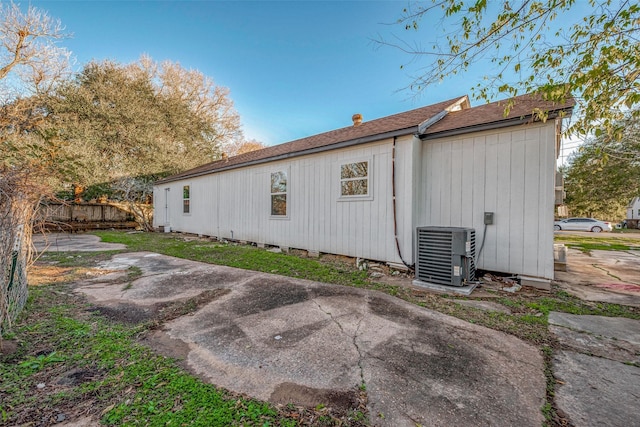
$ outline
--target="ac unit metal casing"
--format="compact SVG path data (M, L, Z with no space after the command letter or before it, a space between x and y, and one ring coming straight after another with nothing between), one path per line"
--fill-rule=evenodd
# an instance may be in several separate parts
M426 226L417 228L416 273L416 279L424 282L443 285L458 286L463 286L468 282L475 280L475 230L471 228Z

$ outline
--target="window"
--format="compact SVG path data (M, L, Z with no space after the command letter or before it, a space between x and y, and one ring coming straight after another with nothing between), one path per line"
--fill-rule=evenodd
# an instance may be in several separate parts
M356 196L369 196L369 161L362 161L360 162L342 164L340 171L341 196L345 197Z
M287 216L287 173L284 171L279 171L277 172L271 173L271 216Z
M190 213L190 186L186 185L188 186L183 186L183 213Z

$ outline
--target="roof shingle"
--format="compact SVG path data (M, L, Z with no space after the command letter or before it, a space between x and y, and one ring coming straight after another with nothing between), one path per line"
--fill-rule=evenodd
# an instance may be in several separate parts
M350 142L354 144L374 141L379 134L379 139L388 138L389 133L407 131L403 134L416 133L419 124L454 105L462 105L461 110L451 112L426 130L425 135L434 135L453 130L468 128L530 116L536 107L546 111L570 110L575 103L572 99L562 105L557 105L532 95L524 95L513 99L513 103L509 115L505 116L504 112L507 101L500 101L471 108L466 108L466 97L460 97L401 113L365 122L357 126L351 126L296 140L212 162L168 177L157 182L159 184L253 164L276 160L284 157L302 155L311 150L328 149L335 145Z

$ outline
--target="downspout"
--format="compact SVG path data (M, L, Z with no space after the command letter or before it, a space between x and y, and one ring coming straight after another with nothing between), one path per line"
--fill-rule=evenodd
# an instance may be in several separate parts
M392 191L393 211L393 215L394 235L397 253L401 260L404 265L411 270L413 270L414 266L409 264L404 260L399 243L397 221L396 197L395 182L395 159L396 141L397 137L395 135L393 138L392 153Z

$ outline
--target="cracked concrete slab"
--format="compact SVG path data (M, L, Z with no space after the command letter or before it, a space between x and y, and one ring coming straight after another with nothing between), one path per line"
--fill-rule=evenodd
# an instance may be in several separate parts
M640 368L604 358L591 356L571 351L559 351L553 359L554 372L557 382L555 393L555 400L558 407L571 418L573 425L586 427L597 426L625 427L638 425L640 418Z
M211 265L147 253L129 253L116 256L103 268L137 266L143 275L127 286L90 282L80 285L79 290L95 300L97 304L136 304L144 307L158 301L183 298L212 289L229 290L190 315L179 317L165 324L164 341L182 341L181 350L190 368L214 384L236 392L277 403L347 405L356 400L359 386L366 387L372 424L378 426L452 425L539 426L543 420L541 408L545 401L545 383L543 359L538 349L512 336L419 307L382 293Z
M640 320L615 317L610 317L587 315L575 315L566 313L552 312L549 315L549 329L557 338L560 343L567 349L624 363L640 365Z
M575 249L568 249L567 264L567 271L555 271L555 280L558 285L568 292L586 301L603 302L640 307L640 277L638 273L640 269L640 254L636 251L608 251L594 250L587 254Z
M555 393L557 406L569 416L574 425L595 426L601 425L614 426L624 426L637 425L640 415L637 402L640 397L640 329L640 320L589 315L575 315L566 313L550 312L549 317L550 330L565 350L556 353L553 362L554 375L558 381Z
M618 317L610 317L591 315L576 315L567 313L555 312L550 312L548 320L550 324L560 326L574 330L602 336L628 342L640 346L640 320Z

